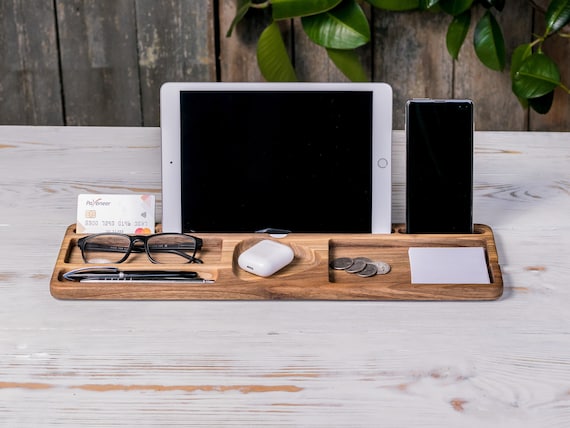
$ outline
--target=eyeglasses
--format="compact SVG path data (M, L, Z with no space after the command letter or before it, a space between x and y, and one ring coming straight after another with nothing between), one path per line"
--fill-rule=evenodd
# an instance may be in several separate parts
M77 244L81 250L82 256L85 263L123 263L131 253L140 253L145 252L152 263L163 264L188 263L203 263L200 259L195 257L197 251L201 249L203 242L200 238L190 235L174 233L162 233L144 236L133 236L117 233L101 233L83 237L78 240Z

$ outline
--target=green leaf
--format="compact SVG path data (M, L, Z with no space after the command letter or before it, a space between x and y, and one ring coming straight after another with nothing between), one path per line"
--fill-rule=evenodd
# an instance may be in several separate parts
M456 16L470 9L472 5L474 0L440 0L439 5L443 11L451 15Z
M476 54L479 59L484 65L493 70L502 71L505 65L505 44L502 32L500 26L491 12L487 11L479 21L475 29L473 42Z
M420 0L366 0L368 3L377 8L392 11L405 11L417 9L420 7Z
M349 79L354 82L367 82L369 79L355 51L353 50L349 50L327 49L327 53L329 57L338 69Z
M419 8L422 10L429 10L440 6L438 6L440 0L420 0L420 3Z
M532 53L532 46L531 43L519 45L513 52L511 59L511 66L510 73L511 81L514 82L515 76L525 59L529 57ZM525 109L529 107L527 98L517 97L521 105Z
M527 57L522 63L516 72L512 84L513 92L519 97L528 99L540 97L550 92L560 84L560 73L555 62L543 53L536 53Z
M515 76L522 64L532 53L532 46L529 42L529 44L523 44L518 46L513 52L511 59L511 67L510 76L513 81Z
M272 16L274 20L290 19L292 18L312 15L321 13L336 7L343 0L312 0L308 1L302 0L271 0L272 8Z
M570 22L570 0L552 0L548 8L545 16L546 20L546 35L559 30L563 27Z
M348 0L343 2L340 6L322 14L302 18L303 29L311 40L315 43L326 48L339 49L353 49L369 42L370 38L370 30L367 18L360 6L353 0Z
M282 82L293 82L298 81L293 67L290 60L277 23L273 22L263 31L258 40L257 47L257 58L258 66L262 74L267 81Z
M534 98L528 100L529 106L539 114L545 114L549 112L552 106L554 98L554 91L552 91L540 97Z
M252 3L252 1L245 1L239 7L234 18L231 23L231 24L226 34L226 37L230 37L235 27L244 17L248 11Z
M446 43L448 52L454 60L458 59L459 52L468 32L471 20L471 11L467 10L461 14L454 17L448 28L446 38Z
M522 108L527 109L529 106L529 100L525 98L517 97L518 100L522 107Z

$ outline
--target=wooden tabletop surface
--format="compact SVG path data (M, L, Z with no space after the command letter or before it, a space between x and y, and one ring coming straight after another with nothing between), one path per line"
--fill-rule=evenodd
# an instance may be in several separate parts
M14 427L191 426L270 426L319 427L325 426L442 427L570 427L570 133L475 132L474 222L492 226L504 282L504 295L496 301L463 302L209 301L91 301L59 300L50 296L49 283L66 228L76 220L76 200L79 193L155 193L160 220L160 132L158 128L38 127L1 126L0 139L0 426ZM393 223L404 222L404 132L393 132Z

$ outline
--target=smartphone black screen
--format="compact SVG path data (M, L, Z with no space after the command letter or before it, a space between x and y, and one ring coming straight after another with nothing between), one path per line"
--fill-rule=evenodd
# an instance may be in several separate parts
M469 100L409 100L406 106L406 137L407 143L406 166L406 233L473 233L472 211L473 189L473 103Z

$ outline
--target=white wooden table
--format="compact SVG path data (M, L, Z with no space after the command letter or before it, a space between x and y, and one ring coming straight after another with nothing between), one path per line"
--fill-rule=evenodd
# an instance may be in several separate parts
M64 426L238 426L531 427L570 427L570 133L531 133L477 132L475 147L475 221L493 227L505 286L503 298L489 302L344 302L66 301L54 299L49 292L49 280L66 227L75 222L77 194L151 192L160 200L160 131L150 128L0 127L0 425L9 427ZM395 131L393 161L393 222L404 222L404 132Z

